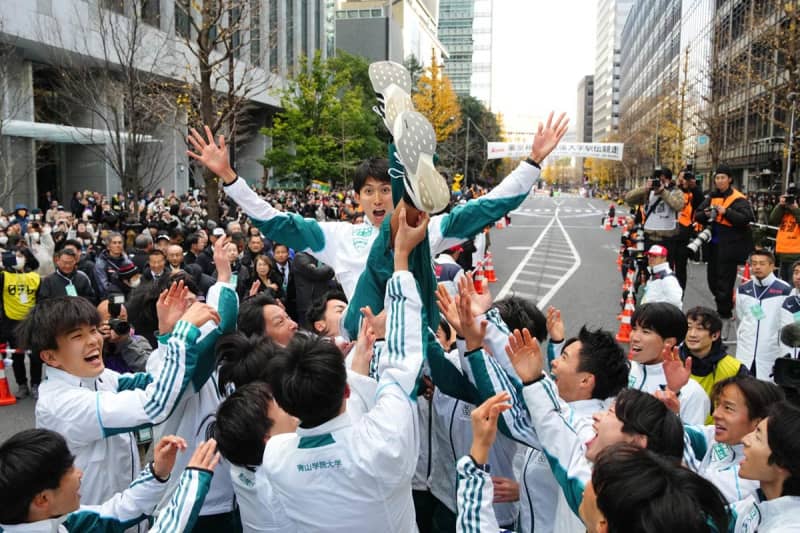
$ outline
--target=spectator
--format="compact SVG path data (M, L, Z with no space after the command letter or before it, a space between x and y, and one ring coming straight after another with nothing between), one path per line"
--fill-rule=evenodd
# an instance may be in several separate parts
M38 297L40 301L59 296L78 296L83 297L93 303L98 302L91 281L88 276L77 268L80 257L71 246L60 249L55 255L56 271L42 280Z
M769 217L769 224L779 227L776 238L775 251L780 270L780 278L789 283L791 282L791 264L800 259L800 209L797 202L796 191L792 190L781 196L779 203L773 210Z
M674 273L670 268L667 258L668 250L660 245L652 245L647 253L648 261L648 269L652 274L646 285L644 291L644 295L640 302L642 304L648 303L663 302L669 303L680 309L682 307L683 291Z
M136 267L126 254L125 255L122 235L117 232L113 232L108 235L106 242L106 249L102 250L95 265L95 274L99 286L98 297L101 299L106 298L110 292L126 293L126 287L119 277L121 273L125 275L129 281L137 270Z
M146 338L137 335L132 331L128 317L128 313L124 304L104 299L97 307L100 318L99 330L103 337L103 359L106 367L119 373L126 373L145 372L147 359L153 350Z

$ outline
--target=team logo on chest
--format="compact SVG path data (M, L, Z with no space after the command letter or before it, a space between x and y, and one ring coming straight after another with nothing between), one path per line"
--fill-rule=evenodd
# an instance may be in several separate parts
M358 252L368 247L374 228L367 225L360 225L358 226L353 226L352 233L352 240L354 247Z

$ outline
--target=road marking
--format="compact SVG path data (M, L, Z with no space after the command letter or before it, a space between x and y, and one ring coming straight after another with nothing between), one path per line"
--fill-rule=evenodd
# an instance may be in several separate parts
M539 302L538 306L543 310L547 304L556 293L568 280L577 270L581 264L581 259L569 235L558 218L555 218L572 252L575 261L572 267L556 282Z
M537 239L517 266L498 294L496 299L502 299L510 290L514 282L518 277L520 273L537 248L549 229L552 227L556 220L554 217L547 226L542 231Z

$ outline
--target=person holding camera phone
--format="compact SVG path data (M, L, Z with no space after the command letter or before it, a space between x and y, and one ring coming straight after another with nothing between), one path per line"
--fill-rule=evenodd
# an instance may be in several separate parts
M131 329L126 308L124 304L125 299L124 295L111 295L108 300L102 301L97 308L101 320L99 330L104 339L103 357L105 366L121 373L132 372L145 372L147 360L152 350L150 343L143 337L134 334Z
M800 260L800 209L797 202L797 188L791 183L785 194L781 196L779 202L772 211L769 217L769 224L779 227L777 234L775 251L779 266L780 278L788 282L792 282L792 265L795 261Z
M736 335L735 321L733 317L733 292L736 281L738 266L744 264L753 249L753 242L750 224L755 218L751 205L744 194L733 187L733 170L726 165L719 165L714 176L715 189L702 202L695 215L695 220L710 230L710 255L708 259L707 274L708 287L715 299L717 310L724 323L722 339L735 343Z
M678 216L685 206L686 200L681 190L675 185L671 170L667 168L657 167L652 176L644 186L635 189L626 195L625 202L632 207L645 206L644 219L645 248L649 249L652 245L657 244L665 247L668 252L668 262L673 266L675 261L675 240L679 233L678 222Z

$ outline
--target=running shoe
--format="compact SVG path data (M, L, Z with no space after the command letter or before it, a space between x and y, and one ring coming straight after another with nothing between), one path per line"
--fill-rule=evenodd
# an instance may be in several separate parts
M436 148L436 138L434 130L429 121L421 114L415 111L404 111L397 117L393 133L398 158L405 168L404 182L406 191L414 206L422 211L432 214L443 211L447 206L450 200L450 192L446 181L436 169L434 162L434 156Z
M413 110L413 104L410 97L411 87L411 78L409 72L403 65L389 61L382 61L369 64L369 76L379 104L372 109L381 116L389 132L393 133L395 120L403 110Z

